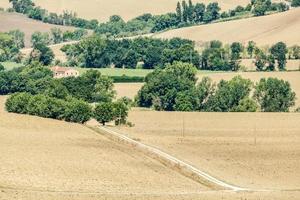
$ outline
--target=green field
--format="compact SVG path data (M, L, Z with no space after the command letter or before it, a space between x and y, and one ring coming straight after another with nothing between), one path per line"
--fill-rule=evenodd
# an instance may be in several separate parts
M10 70L14 68L23 66L23 64L12 62L0 62L5 68L6 70Z

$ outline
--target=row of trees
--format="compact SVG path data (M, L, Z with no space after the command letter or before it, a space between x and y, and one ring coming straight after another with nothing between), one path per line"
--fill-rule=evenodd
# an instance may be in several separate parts
M135 39L111 40L104 39L100 36L95 35L91 37L87 38L76 44L71 45L67 45L62 48L62 51L66 53L68 59L69 65L73 66L90 67L94 67L99 68L113 65L118 68L123 67L132 68L136 68L138 63L143 63L143 68L152 69L155 67L163 67L165 63L172 63L175 61L191 62L199 67L199 55L195 49L195 44L190 40L175 38L168 40L157 39L140 37Z
M53 79L53 73L47 68L37 63L35 63L29 66L18 68L8 71L0 71L0 95L15 94L10 97L5 105L8 111L13 112L40 116L42 117L51 118L75 122L84 123L94 116L99 122L104 123L115 120L116 124L125 123L128 112L130 102L126 99L121 99L114 102L115 94L112 80L105 76L102 76L100 72L91 69L81 76L77 77L71 77L59 79ZM90 103L96 103L95 111L90 105Z
M246 7L238 6L234 9L220 13L221 9L216 1L207 5L200 3L193 4L192 0L179 2L177 4L176 11L160 15L153 15L149 13L146 13L127 22L124 21L120 16L116 15L111 16L108 22L104 23L99 23L98 20L87 20L77 17L76 13L65 11L60 15L53 13L48 13L48 11L39 7L36 7L32 0L10 0L15 11L21 13L28 15L31 18L48 23L62 25L69 25L81 28L92 29L97 33L103 34L107 36L127 36L164 30L170 28L177 28L193 24L208 23L217 20L221 18L224 19L245 13L253 12L255 16L265 15L266 12L271 11L286 11L289 7L284 3L272 3L271 0L252 0ZM293 2L292 5L297 5L297 2Z
M288 82L274 78L262 79L254 86L254 93L252 97L250 95L254 85L249 79L244 79L238 76L228 81L222 80L216 85L210 78L204 77L201 81L197 83L196 73L196 69L192 64L176 62L172 65L168 64L164 69L157 69L146 77L146 83L139 92L136 100L138 106L145 107L152 107L157 110L176 111L195 111L218 112L254 112L258 110L265 112L288 112L291 106L295 105L295 94L292 90Z
M195 65L198 69L207 70L238 71L240 68L241 59L250 57L255 59L255 64L258 71L274 71L278 65L278 70L285 70L288 52L293 52L289 55L299 58L300 46L294 46L289 49L284 42L278 42L265 51L257 47L255 43L251 40L246 47L239 42L235 42L230 45L224 45L219 41L212 41L203 49L201 54L196 51L194 42L185 39L175 38L167 40L148 38L138 38L129 40L125 39L121 40L110 40L106 39L96 35L85 39L77 44L63 46L62 50L67 55L68 61L68 65L72 66L91 67L101 68L113 65L118 68L124 67L129 68L135 68L141 66L146 69L163 68L167 62L172 64L175 61L187 62ZM248 53L248 57L244 55Z
M19 13L25 14L29 17L33 19L42 21L46 23L61 25L65 25L74 26L79 28L90 29L94 29L98 26L99 22L96 20L88 20L77 17L77 14L72 12L66 11L63 12L63 14L59 15L55 13L50 12L50 13L46 10L36 6L35 5L32 0L9 0L12 4L14 10Z
M68 97L66 100L50 97L44 94L33 95L29 93L15 93L10 96L6 101L5 106L7 111L16 113L33 115L42 117L68 121L68 122L83 123L87 122L93 117L98 121L104 125L108 122L115 120L116 124L126 123L126 119L128 115L128 106L121 101L101 103L97 104L94 108L85 101L74 98Z

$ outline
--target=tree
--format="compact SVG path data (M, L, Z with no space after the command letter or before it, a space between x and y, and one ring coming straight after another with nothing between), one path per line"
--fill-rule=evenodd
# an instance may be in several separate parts
M177 2L176 11L177 19L179 23L182 21L182 11L180 2Z
M113 103L114 111L113 115L114 115L115 124L118 125L125 124L126 122L127 116L128 118L128 113L129 109L127 105L125 104L127 103L122 100L124 99L119 99L119 100Z
M210 22L211 21L216 20L220 17L220 13L219 12L221 9L218 4L217 2L212 2L214 3L209 3L206 8L206 22Z
M177 94L176 98L175 99L174 110L179 111L190 112L196 110L199 106L198 100L197 97L196 92L194 89L190 89L192 90L183 91Z
M49 35L48 33L34 32L31 37L31 41L32 45L33 48L38 45L40 44L49 45L50 43Z
M263 78L259 82L255 87L254 97L256 101L260 104L261 110L261 111L266 112L288 112L290 107L291 107L295 105L296 94L292 90L289 82L275 78L266 78L268 79Z
M92 113L92 109L90 105L84 101L73 98L71 98L67 99L67 103L68 102L65 113L65 120L67 121L79 123L84 123L91 119Z
M188 16L189 12L188 9L188 5L187 5L185 0L183 0L182 3L182 9L183 9L182 14L182 18L183 22L186 22L184 23L188 22Z
M104 126L105 126L106 123L114 120L115 115L114 111L114 107L112 103L110 102L106 102L108 103L101 103L96 105L94 112L94 116L96 120Z
M300 46L299 45L295 45L291 47L292 55L294 59L300 59Z
M194 6L192 2L192 0L189 0L188 3L188 19L190 23L194 22Z
M232 71L238 71L239 67L240 69L241 56L241 52L242 52L244 48L242 44L238 42L233 42L235 43L232 43L230 47L231 51L231 58L230 63L232 67Z
M249 41L247 47L247 52L251 59L253 57L254 49L255 51L256 43L253 41Z
M229 112L235 109L240 103L240 101L249 96L252 86L252 82L248 79L244 79L240 76L235 76L232 80L228 81L221 80L220 82L217 86L215 93L210 97L205 106L205 110L211 112L211 111L216 112Z
M30 99L30 95L27 93L17 93L13 94L6 100L5 107L8 112L11 112L23 114L27 113L27 105Z
M34 3L30 0L9 0L13 5L14 10L17 12L25 14L29 12L34 7Z
M203 21L205 10L205 5L202 3L197 3L194 8L195 16L195 22L197 22L198 23Z
M254 7L252 12L253 12L255 16L261 16L265 15L265 14L270 6L271 6L271 1L269 0L255 0L253 6Z
M258 108L258 106L256 102L252 99L248 97L245 98L240 101L238 106L232 109L233 112L256 112Z
M300 0L292 0L291 6L293 7L297 7L300 6Z
M16 47L16 48L20 49L25 47L24 39L25 35L24 33L19 30L11 30L13 31L9 31L8 34L12 36L13 38L14 43Z
M63 34L61 30L62 29L57 28L53 28L51 29L52 39L53 43L56 44L61 43L63 40Z
M31 53L30 52L29 63L36 61L37 61L43 64L44 65L50 65L52 62L54 58L54 54L52 50L49 47L42 43L36 43L34 47Z
M286 55L288 52L288 50L286 44L282 42L279 42L277 43L271 47L270 52L274 57L277 60L278 64L279 70L285 70L287 60L286 62Z
M211 78L207 77L203 77L201 81L197 84L196 89L197 96L199 103L198 101L199 107L196 109L200 111L204 110L206 104L210 97L214 94L215 90L215 85L212 80Z

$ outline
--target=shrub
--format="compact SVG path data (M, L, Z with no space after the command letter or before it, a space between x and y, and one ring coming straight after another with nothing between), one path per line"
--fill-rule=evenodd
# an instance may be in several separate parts
M243 99L239 102L239 105L231 110L231 111L236 112L256 112L258 108L258 106L256 102L252 99L248 97Z
M92 110L91 106L87 103L81 100L76 99L72 98L70 98L66 101L68 102L66 107L65 116L65 120L70 122L83 123L87 122L91 118L92 114Z
M12 95L6 100L5 107L8 112L11 112L25 114L28 112L27 107L28 103L31 98L31 95L27 93L16 93Z

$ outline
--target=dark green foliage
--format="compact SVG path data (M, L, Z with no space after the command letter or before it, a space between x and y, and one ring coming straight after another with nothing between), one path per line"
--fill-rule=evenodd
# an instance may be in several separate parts
M257 44L253 41L249 41L247 47L247 52L251 59L253 56L254 52L256 45Z
M113 103L109 102L105 103L101 103L97 105L94 111L94 117L100 124L101 122L103 126L104 125L108 122L113 121L115 116Z
M110 76L111 80L112 79L114 83L131 83L144 82L145 78L144 77L136 76L129 76L123 75L121 76Z
M178 102L182 102L183 100L176 97L181 93L194 87L196 80L196 69L193 65L179 62L176 62L172 65L167 65L164 70L156 70L150 74L146 78L146 83L139 92L137 98L137 105L144 107L149 107L153 106L157 110L166 110L171 111L177 109L174 107L176 98Z
M90 119L92 114L92 110L89 104L88 104L83 101L72 98L68 98L66 101L59 99L50 97L46 95L40 94L36 95L32 95L28 93L15 93L8 98L6 102L6 111L11 112L25 114L34 115L46 118L50 118L69 121L79 123L84 123Z
M293 7L297 7L300 6L300 0L292 0L291 6Z
M274 58L276 61L277 59L279 70L285 70L287 60L286 62L286 55L288 52L286 44L282 42L279 42L277 43L271 47L270 52Z
M11 112L24 114L28 112L27 110L27 106L29 101L31 97L31 95L27 93L14 93L16 94L12 94L7 100L5 104L5 107L8 112Z
M126 118L127 120L129 108L127 104L129 102L124 101L123 99L119 99L119 100L113 103L113 108L115 109L113 109L115 124L118 125L125 124L126 122Z
M244 79L239 76L237 76L232 79L233 80L227 81L222 80L217 86L215 93L210 97L205 106L205 110L207 111L220 112L228 112L234 110L240 103L240 101L247 97L249 97L250 91L251 91L252 83L249 79Z
M84 123L90 119L92 115L92 109L90 105L84 101L73 98L69 98L68 100L67 98L67 104L65 112L65 120L67 121L79 123Z
M70 65L77 65L85 67L95 67L100 68L113 65L118 68L124 67L129 68L136 68L138 62L143 62L143 67L147 69L152 69L156 67L163 67L165 63L172 63L176 61L190 62L199 67L199 54L195 49L195 45L192 41L184 39L174 38L170 40L166 40L149 38L138 38L129 40L125 39L121 40L108 40L98 36L94 36L85 39L77 44L64 46L62 49L66 54Z
M235 43L232 43L230 47L231 49L230 64L232 67L232 71L236 71L240 68L241 54L242 53L244 48L242 44L238 42L233 42Z
M14 39L15 37L13 34L9 33L1 33L0 31L0 62L6 62L4 61L14 60L20 54L18 44Z
M31 53L30 52L29 63L35 62L39 62L46 66L51 64L54 58L54 54L52 50L45 44L41 43L36 43L38 44L35 44L33 49Z
M19 30L14 30L10 31L7 33L13 37L14 44L17 49L20 49L25 47L24 40L25 34Z
M256 86L255 88L254 97L260 105L261 109L261 111L266 112L288 112L290 108L291 107L295 105L295 101L296 97L295 92L293 92L289 83L283 80L280 80L276 78L270 78L266 79L264 78L260 80L260 81Z
M258 108L258 106L256 102L252 99L248 97L245 98L240 101L238 106L232 109L233 112L256 112Z
M9 2L13 4L13 7L15 11L20 13L27 14L30 10L34 8L35 5L34 4L31 0L9 0Z
M5 68L0 62L0 72L5 70Z

